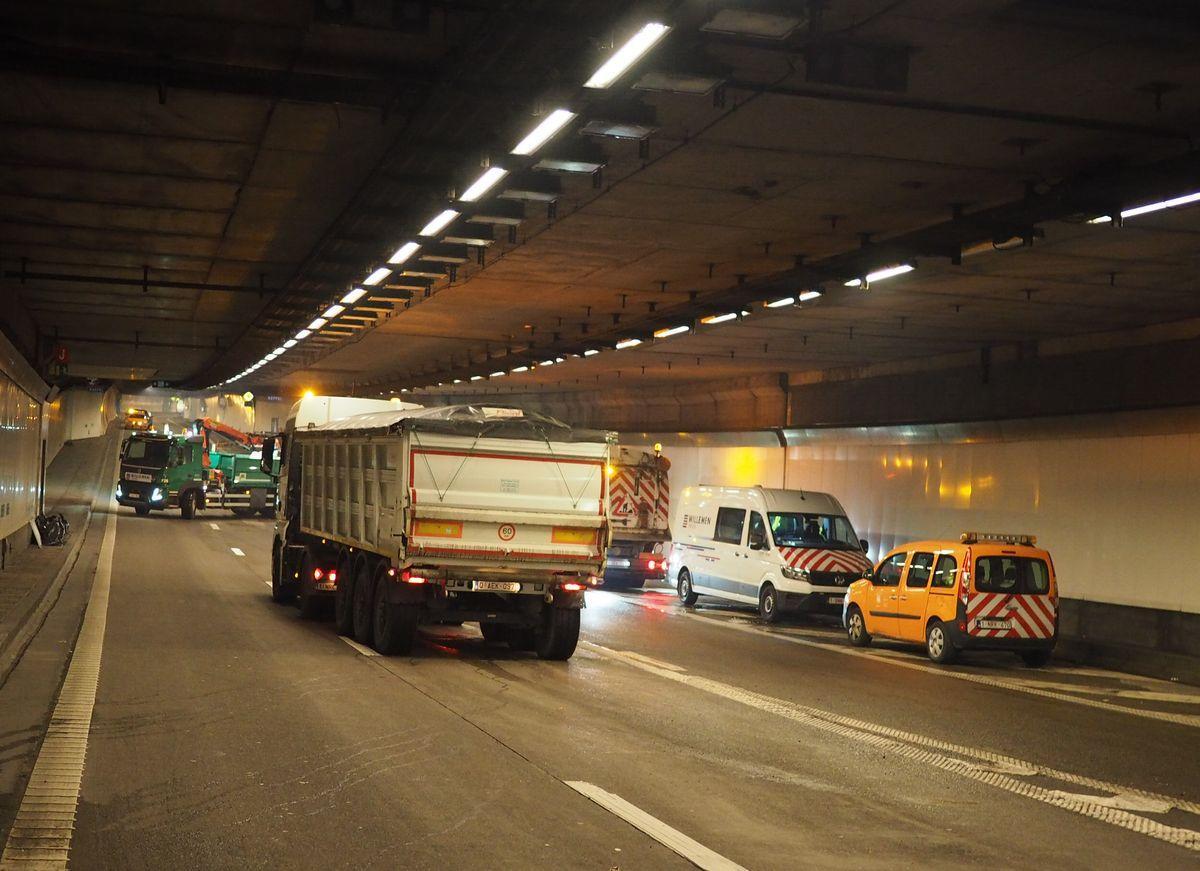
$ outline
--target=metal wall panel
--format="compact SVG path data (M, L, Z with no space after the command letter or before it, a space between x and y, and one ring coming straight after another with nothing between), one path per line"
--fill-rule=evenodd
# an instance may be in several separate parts
M20 388L7 374L0 372L0 537L6 537L30 522L37 513L40 482L41 456L41 403Z

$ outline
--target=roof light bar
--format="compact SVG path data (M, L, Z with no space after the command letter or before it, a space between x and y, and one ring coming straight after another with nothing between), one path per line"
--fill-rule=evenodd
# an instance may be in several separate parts
M384 267L380 267L372 272L363 282L364 285L375 286L391 275L392 270Z
M1162 201L1139 206L1124 210L1120 213L1122 219L1133 217L1162 210L1174 208L1193 203L1200 202L1200 191ZM1104 215L1089 220L1088 224L1098 224L1112 222L1112 216Z
M511 153L515 155L529 155L534 153L572 120L576 117L576 113L560 108L549 114L512 149Z
M610 86L663 38L670 29L668 25L657 22L651 22L646 24L617 50L583 85L588 88L606 88Z
M333 304L321 314L323 317L329 319L335 318L340 315L345 311L345 306L338 304Z
M444 210L431 220L419 231L419 235L428 237L436 235L444 229L458 217L460 213L452 209Z
M508 170L498 167L490 167L481 174L478 179L469 186L458 199L465 202L475 202L483 196L508 174Z
M641 344L643 340L636 338L631 338L619 341L615 345L615 349L619 350L637 346Z
M868 285L874 282L883 280L913 271L916 266L906 263L887 267L867 274L864 279L860 278L855 278L845 282L844 286L851 287L858 287L864 284Z
M405 243L392 254L388 261L389 264L397 265L402 264L412 257L419 249L420 245L415 242L410 241Z
M691 327L687 325L680 325L675 327L663 328L658 330L653 333L654 338L658 339L665 338L684 333L689 332Z
M359 300L368 293L365 288L358 287L351 290L342 297L340 302L347 305L351 305L359 301Z

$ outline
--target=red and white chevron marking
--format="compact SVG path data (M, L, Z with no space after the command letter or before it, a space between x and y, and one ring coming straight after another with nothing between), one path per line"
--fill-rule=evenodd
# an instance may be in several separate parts
M1010 594L973 592L969 600L967 609L968 635L987 638L1049 638L1053 636L1056 606L1049 595ZM1007 620L1009 625L1008 629L985 629L978 626L979 620Z
M609 481L610 497L610 514L615 524L624 527L633 527L637 525L639 514L645 509L651 528L666 529L668 525L669 509L669 492L666 477L662 476L657 494L653 475L643 474L638 482L636 467L619 467Z
M798 569L806 569L811 572L839 571L855 574L872 570L872 565L863 553L855 551L843 551L815 548L780 547L779 551L788 565Z

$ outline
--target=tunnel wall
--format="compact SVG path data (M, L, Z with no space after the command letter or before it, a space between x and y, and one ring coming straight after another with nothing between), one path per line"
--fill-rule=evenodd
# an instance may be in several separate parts
M63 392L65 440L96 437L103 434L120 409L120 395L113 387L102 392L80 389L73 389Z
M829 491L843 502L860 536L869 540L872 560L904 541L930 537L956 537L965 530L1036 534L1054 558L1062 597L1062 636L1109 651L1140 647L1200 658L1200 589L1190 569L1200 528L1200 406L1180 409L972 424L795 430L772 433L725 434L721 440L675 434L630 434L622 444L662 443L670 462L672 492L695 483L778 486Z
M25 529L40 509L43 480L42 469L43 401L49 389L18 350L4 335L0 333L0 567L6 566L11 551L27 546L30 536Z

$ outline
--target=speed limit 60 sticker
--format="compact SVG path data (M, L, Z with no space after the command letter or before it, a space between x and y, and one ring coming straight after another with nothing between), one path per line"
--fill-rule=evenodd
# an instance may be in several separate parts
M515 536L516 532L514 524L505 524L499 525L498 532L498 537L503 541L511 541Z

